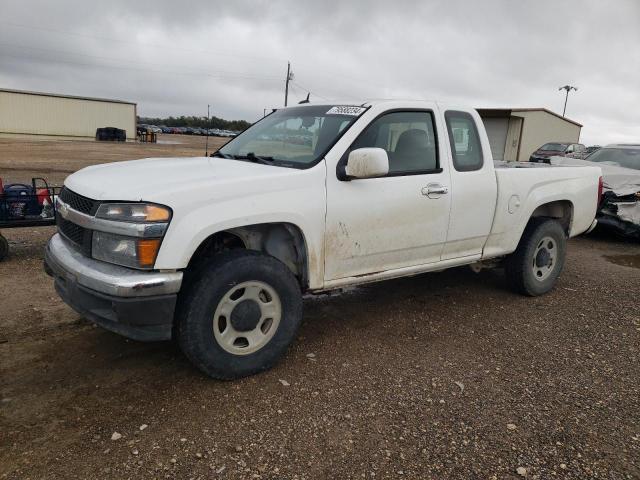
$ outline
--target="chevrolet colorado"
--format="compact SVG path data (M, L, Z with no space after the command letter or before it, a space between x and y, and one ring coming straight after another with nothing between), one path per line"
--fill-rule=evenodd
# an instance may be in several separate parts
M45 249L45 270L54 277L57 293L73 308L102 327L143 342L175 338L188 358L207 375L222 379L238 378L269 368L280 358L294 337L302 316L302 294L466 265L476 268L504 266L510 284L525 295L540 295L552 289L564 265L567 239L592 229L601 187L599 167L559 167L531 164L494 164L483 124L475 110L455 105L421 101L379 101L336 105L305 105L276 110L208 157L148 159L87 167L69 176L57 201L58 230Z

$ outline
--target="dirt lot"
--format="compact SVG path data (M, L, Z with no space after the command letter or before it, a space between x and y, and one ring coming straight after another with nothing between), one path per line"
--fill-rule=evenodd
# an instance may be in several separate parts
M0 176L5 177L6 183L29 182L33 176L44 176L51 182L61 184L66 176L88 165L141 158L204 155L206 136L159 135L159 143L154 144L81 141L67 141L19 140L0 137ZM226 143L227 139L216 137L209 137L209 153Z
M556 289L542 298L525 298L510 292L500 271L474 273L465 268L362 287L343 294L305 299L305 318L298 339L279 366L266 373L229 384L210 380L194 370L172 343L145 344L133 342L94 327L59 301L41 266L43 248L53 229L4 230L11 242L12 256L0 266L0 478L22 479L93 478L261 478L268 479L339 478L519 478L517 468L526 468L526 478L640 478L640 246L599 235L571 240L566 268ZM19 142L0 139L0 174L12 181L26 180L37 172L58 182L82 165L141 157L201 154L203 138L182 138L182 145L108 145L91 142ZM112 441L115 431L123 437Z

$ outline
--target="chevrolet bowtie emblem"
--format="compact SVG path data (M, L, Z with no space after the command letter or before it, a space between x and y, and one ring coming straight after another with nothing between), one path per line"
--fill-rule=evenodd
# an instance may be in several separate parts
M57 200L57 206L56 210L58 214L60 214L65 219L68 213L68 209L67 205L59 200Z

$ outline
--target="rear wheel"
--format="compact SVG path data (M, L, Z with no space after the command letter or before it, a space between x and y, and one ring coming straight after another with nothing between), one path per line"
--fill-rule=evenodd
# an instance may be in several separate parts
M557 221L546 218L535 218L530 221L525 230L516 251L507 258L506 267L507 278L511 286L520 293L531 296L541 295L551 290L555 285L564 265L566 253L566 235L561 225Z
M178 312L176 335L183 352L197 367L209 376L220 379L235 379L268 369L278 361L294 338L302 317L302 296L297 280L286 266L275 258L252 251L235 250L220 254L204 267L182 295Z
M4 260L8 255L9 251L9 245L7 239L1 235L0 236L0 261Z

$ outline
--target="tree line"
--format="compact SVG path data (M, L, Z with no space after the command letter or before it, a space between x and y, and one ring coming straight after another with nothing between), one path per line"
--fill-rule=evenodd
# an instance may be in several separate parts
M235 131L243 131L252 124L243 120L235 120L231 121L222 119L214 116L209 119L205 117L191 116L184 116L176 117L170 116L166 118L143 117L137 116L137 123L160 126L160 125L172 127L187 127L210 128Z

